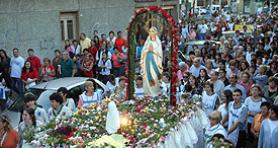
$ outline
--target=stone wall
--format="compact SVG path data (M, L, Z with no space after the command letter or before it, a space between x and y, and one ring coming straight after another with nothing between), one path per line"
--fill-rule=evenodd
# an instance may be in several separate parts
M85 32L90 37L92 36L93 30L97 30L101 33L108 33L111 29L116 32L120 30L125 34L130 18L136 7L151 5L142 3L137 4L132 0L0 0L0 48L4 48L11 56L11 52L14 47L21 49L21 54L26 57L26 51L29 47L35 49L37 55L38 55L42 58L46 56L53 57L55 48L62 49L60 21L59 18L61 12L68 12L73 11L78 12L79 27L77 32ZM167 5L172 3L170 2L162 2L158 0L159 4Z

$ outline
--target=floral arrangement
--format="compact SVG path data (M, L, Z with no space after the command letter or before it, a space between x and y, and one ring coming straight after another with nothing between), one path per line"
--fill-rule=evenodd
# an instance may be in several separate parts
M112 100L107 99L100 103L91 106L87 108L83 108L74 113L73 117L59 122L52 121L47 125L39 132L36 133L32 140L29 137L29 141L35 140L40 142L44 146L58 146L62 144L65 145L74 145L80 147L91 146L96 144L105 143L105 145L121 145L125 142L125 146L134 147L140 146L141 147L154 147L158 142L163 143L170 130L176 126L181 120L184 117L192 110L193 105L182 103L175 107L171 107L169 99L166 97L155 100L145 96L144 100L131 100L123 99L117 101L117 107L120 112L121 125L116 135L109 135L105 129L107 109L107 104Z
M231 142L224 139L223 138L213 137L212 141L211 142L212 147L219 148L232 148L233 146L233 144Z

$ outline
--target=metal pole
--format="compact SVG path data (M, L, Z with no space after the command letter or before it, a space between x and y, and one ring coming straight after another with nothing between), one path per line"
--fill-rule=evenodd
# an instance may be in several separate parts
M212 1L214 0L210 0L210 13L212 16Z

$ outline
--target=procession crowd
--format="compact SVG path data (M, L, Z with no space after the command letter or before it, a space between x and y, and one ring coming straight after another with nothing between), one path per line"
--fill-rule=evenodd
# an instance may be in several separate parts
M189 100L195 97L200 98L201 106L210 120L210 125L205 131L205 141L208 147L212 137L217 136L229 141L235 147L248 147L271 148L278 147L278 143L276 139L278 135L278 81L277 77L278 69L278 34L276 12L269 14L261 14L257 16L244 16L227 14L215 15L208 19L202 19L187 23L178 24L180 29L179 54L178 62L179 64L177 88L177 101ZM5 115L0 117L0 133L1 147L15 147L19 142L24 144L24 139L16 134L23 135L26 128L35 127L45 124L51 120L55 120L70 116L78 109L102 100L101 94L94 92L94 82L90 80L85 81L85 92L81 94L78 103L68 97L68 90L63 87L49 97L51 108L47 111L36 103L36 97L31 93L25 93L28 88L40 83L63 77L75 77L79 76L98 79L106 85L114 99L126 98L126 84L125 71L127 52L127 43L121 32L117 32L117 38L113 31L100 35L95 31L92 40L81 32L79 40L66 40L64 49L55 51L55 56L51 61L49 57L43 58L41 63L41 57L35 55L35 49L27 49L29 57L25 59L20 55L21 49L13 48L13 57L8 56L4 49L0 49L0 67L1 79L5 80L6 86L19 94L24 100L24 108L22 114L22 121L19 125L17 132L10 127L9 120ZM161 83L162 95L170 96L170 76L169 71L164 71ZM138 74L135 80L135 98L144 98L143 78ZM140 57L145 40L139 39L136 49L136 57ZM189 50L188 41L206 40L203 46L194 45ZM171 42L165 38L162 46L164 52ZM226 36L224 32L234 31L234 35ZM243 25L242 30L234 30L237 25ZM247 29L249 25L253 26L253 30ZM115 78L119 79L117 84Z

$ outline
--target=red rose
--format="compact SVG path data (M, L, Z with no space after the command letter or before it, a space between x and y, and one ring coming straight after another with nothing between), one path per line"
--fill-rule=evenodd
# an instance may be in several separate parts
M64 139L68 139L74 136L74 133L72 132L70 132L70 134L66 136L64 136Z

